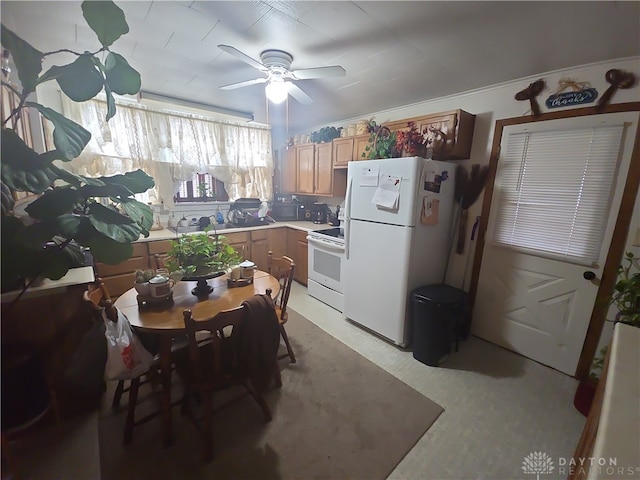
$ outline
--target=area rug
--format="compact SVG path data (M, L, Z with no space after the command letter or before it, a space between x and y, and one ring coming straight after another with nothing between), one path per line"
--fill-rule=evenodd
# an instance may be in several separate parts
M286 328L297 358L297 364L290 364L288 359L281 360L283 385L281 389L271 388L265 395L273 415L272 422L266 423L257 404L248 396L215 414L214 460L208 464L202 462L202 444L193 424L174 407L174 444L166 448L161 447L161 427L159 417L135 428L131 444L123 448L122 439L125 412L105 409L99 423L99 434L102 480L143 479L203 479L207 478L252 479L385 479L443 411L441 407L334 338L294 311L290 311Z

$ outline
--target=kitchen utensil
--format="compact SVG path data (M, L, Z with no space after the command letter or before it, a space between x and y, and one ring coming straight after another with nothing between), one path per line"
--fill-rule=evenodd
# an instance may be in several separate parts
M198 221L200 229L203 230L212 223L209 217L202 216L204 217L200 217Z
M254 274L254 272L257 268L254 262L247 260L243 261L239 266L241 270L241 278L244 279L253 278Z
M165 277L161 275L157 275L149 281L150 296L156 298L162 298L168 296L171 292L172 287L175 283L175 281L169 278Z

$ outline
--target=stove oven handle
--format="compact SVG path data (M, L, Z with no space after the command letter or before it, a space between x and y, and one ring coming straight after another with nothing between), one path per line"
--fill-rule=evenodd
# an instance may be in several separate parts
M320 248L327 250L331 250L340 252L344 252L345 248L340 245L334 244L329 242L325 242L309 236L306 237L308 242Z

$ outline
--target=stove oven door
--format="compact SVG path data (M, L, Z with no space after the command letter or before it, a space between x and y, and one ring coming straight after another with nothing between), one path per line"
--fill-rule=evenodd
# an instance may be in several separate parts
M325 241L308 236L308 275L309 279L339 293L343 293L344 265L345 259L344 246L336 242Z

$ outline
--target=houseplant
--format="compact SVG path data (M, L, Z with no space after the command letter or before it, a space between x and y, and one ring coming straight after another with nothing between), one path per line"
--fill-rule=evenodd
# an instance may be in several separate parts
M136 290L139 294L144 296L148 296L150 292L149 280L151 280L155 275L154 270L150 269L144 270L136 270L135 273L134 286Z
M36 278L60 279L72 267L83 262L82 247L89 247L96 261L115 265L132 255L132 243L142 235L147 236L153 223L153 214L149 206L136 200L133 196L154 186L154 180L141 170L107 177L92 178L74 174L60 167L59 162L69 162L80 154L91 138L90 132L56 111L27 98L35 92L37 86L49 81L56 81L59 87L68 97L77 102L88 101L104 90L108 108L107 121L117 113L113 94L134 94L139 91L141 82L139 74L122 56L110 50L111 45L129 30L123 11L111 1L84 1L82 5L83 15L89 26L96 34L101 45L96 51L79 53L66 49L42 53L2 24L1 45L12 56L20 86L9 79L10 67L3 68L2 88L10 90L18 99L17 105L2 122L2 238L2 289L9 290L21 287L25 291ZM53 149L40 154L24 142L14 129L8 127L28 108L36 110L53 125ZM61 53L76 55L75 61L61 66L53 66L42 74L42 63L45 58ZM25 208L25 213L14 212L13 192L23 192L39 196Z
M222 275L228 267L238 264L242 259L233 247L229 245L226 237L216 233L209 235L210 226L203 233L191 234L183 234L177 240L173 241L170 249L167 253L168 258L166 263L170 273L170 277L176 280L197 280L199 285L191 292L197 295L203 293L210 293L211 289L206 283L206 279Z
M379 125L372 119L367 121L367 130L370 135L367 146L365 148L362 157L370 159L393 158L398 156L398 153L396 144L397 140L396 138L397 132L395 131L392 132L387 126Z

